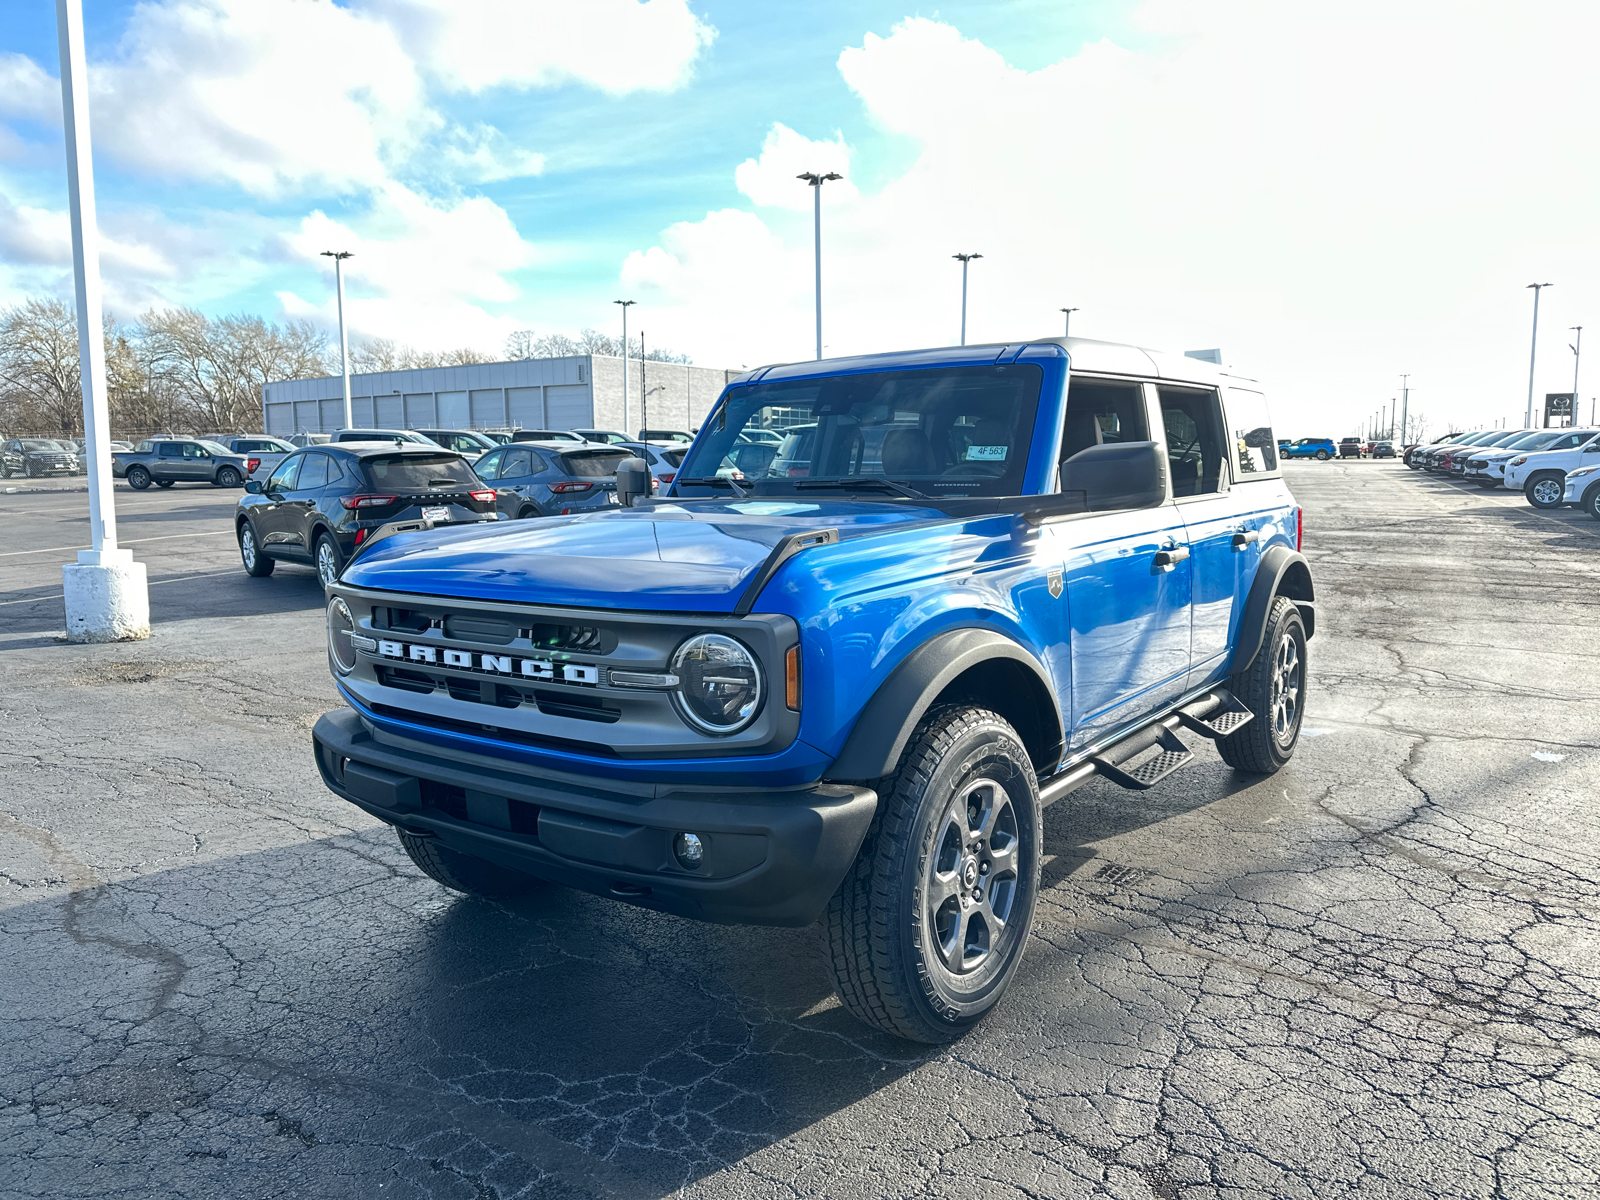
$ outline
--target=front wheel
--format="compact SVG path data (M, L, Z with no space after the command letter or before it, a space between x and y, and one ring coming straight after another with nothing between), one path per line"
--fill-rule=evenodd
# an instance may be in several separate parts
M242 486L242 477L235 467L225 466L219 470L215 480L216 486L232 489Z
M434 838L412 834L397 828L400 841L413 863L432 879L450 889L469 894L494 898L520 895L543 885L543 881L534 876L506 868L445 847Z
M145 490L150 486L152 479L148 470L142 466L136 465L129 468L126 473L126 479L131 488L137 490Z
M841 1002L858 1019L885 1032L919 1042L942 1044L962 1036L999 1002L1019 967L1031 929L1039 884L1041 816L1036 777L1028 755L1012 726L989 709L962 706L939 708L924 719L908 744L897 772L884 782L878 810L857 858L829 904L822 922L825 955Z
M1232 735L1218 739L1216 744L1222 759L1237 770L1260 774L1273 774L1293 757L1302 725L1306 686L1306 639L1304 622L1297 604L1281 595L1273 600L1262 645L1251 665L1231 678L1230 691L1255 717Z
M1558 507L1563 503L1565 483L1562 473L1546 473L1536 474L1528 480L1524 488L1524 494L1529 503L1536 508L1546 510Z
M238 535L242 563L248 575L258 578L270 576L275 568L275 560L261 551L254 529L247 519L240 524Z
M1600 485L1590 486L1581 502L1581 507L1593 518L1600 519Z

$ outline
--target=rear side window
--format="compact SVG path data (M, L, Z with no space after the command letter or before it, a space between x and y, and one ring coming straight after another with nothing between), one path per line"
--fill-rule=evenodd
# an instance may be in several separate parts
M306 455L296 485L297 489L320 489L328 483L327 474L328 457L323 454Z
M621 462L632 456L626 452L611 452L603 451L588 453L568 453L560 455L561 467L564 472L570 475L585 478L596 478L613 476Z
M1173 493L1175 497L1206 495L1220 492L1225 486L1227 470L1224 464L1227 444L1217 392L1209 390L1180 388L1161 385L1158 392L1164 420Z
M469 490L476 487L479 481L469 465L457 455L448 453L372 457L364 460L367 474L375 491L423 491L433 489Z
M506 453L501 465L499 476L503 478L513 478L524 477L531 473L531 460L528 450L513 450Z
M1278 472L1277 444L1274 438L1266 398L1262 393L1230 386L1226 393L1226 408L1232 445L1236 481L1243 482L1274 475Z

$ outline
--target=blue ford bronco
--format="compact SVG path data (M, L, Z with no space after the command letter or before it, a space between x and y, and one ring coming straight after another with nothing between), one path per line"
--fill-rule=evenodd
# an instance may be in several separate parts
M616 509L567 517L403 531L373 538L328 590L329 661L347 705L314 726L315 757L328 788L394 827L414 863L447 888L503 896L557 883L708 921L819 926L840 1001L861 1020L899 1036L933 1043L958 1037L995 1005L1018 970L1040 890L1041 809L1096 776L1137 792L1192 759L1183 737L1211 739L1236 771L1271 774L1292 757L1301 727L1314 599L1295 502L1281 477L1266 399L1254 383L1192 359L1081 339L1051 339L762 367L733 379L710 412L666 496L651 500L624 463Z

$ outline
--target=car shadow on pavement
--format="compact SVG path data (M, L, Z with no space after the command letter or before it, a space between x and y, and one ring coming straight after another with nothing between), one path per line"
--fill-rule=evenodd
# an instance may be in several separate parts
M72 1156L94 1157L95 1119L134 1120L120 1161L160 1168L166 1195L200 1195L209 1169L227 1160L231 1194L263 1194L287 1177L405 1178L431 1192L441 1171L460 1176L481 1195L518 1193L548 1175L541 1195L663 1196L845 1109L946 1051L895 1040L862 1027L838 1007L819 958L816 930L710 926L551 886L511 903L452 894L415 871L386 827L149 874L13 908L6 915L23 969L0 981L0 1004L37 1035L0 1045L0 1095L22 1100L38 1155L29 1170L63 1172ZM62 1194L68 1180L39 1176L40 1192Z
M148 579L151 623L157 637L163 624L196 619L258 616L321 609L327 601L313 568L282 566L271 578L255 579L246 575L240 567L198 562L194 571L153 575ZM0 592L0 634L61 633L65 627L64 605L59 578L53 586L47 584Z

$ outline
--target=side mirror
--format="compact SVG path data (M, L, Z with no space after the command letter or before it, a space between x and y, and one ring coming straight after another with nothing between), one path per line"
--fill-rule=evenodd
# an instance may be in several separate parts
M253 494L262 494L263 490L262 481L256 480L247 480L245 486L246 493Z
M616 474L616 492L621 505L632 508L640 498L649 498L651 489L651 480L648 466L642 458L630 457L620 462Z
M1104 511L1150 507L1166 500L1168 471L1166 453L1155 441L1095 445L1079 452L1061 464L1061 492L1083 492L1088 511Z

